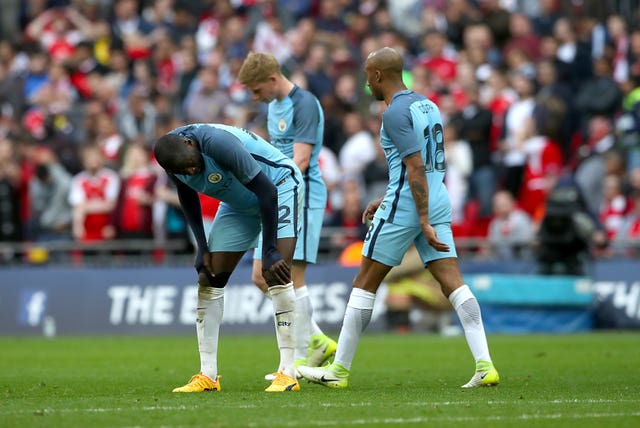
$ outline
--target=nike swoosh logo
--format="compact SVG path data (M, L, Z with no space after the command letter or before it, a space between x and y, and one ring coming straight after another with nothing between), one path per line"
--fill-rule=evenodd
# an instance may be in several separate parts
M481 375L481 379L484 379L488 373L489 372L486 372Z
M339 381L339 379L328 379L324 377L324 374L320 379L320 381L324 382L328 382Z
M287 313L294 312L291 310L287 311L276 312L275 315L276 316L282 315Z

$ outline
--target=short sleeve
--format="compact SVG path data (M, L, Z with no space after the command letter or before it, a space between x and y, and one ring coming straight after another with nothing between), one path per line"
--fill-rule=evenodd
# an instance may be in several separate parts
M194 136L201 145L202 152L213 159L223 168L233 173L236 178L243 184L249 183L261 170L260 166L245 147L240 139L233 134L225 130L212 127L198 127L194 132Z
M385 131L397 149L400 157L403 158L413 153L420 151L421 147L413 131L413 122L409 108L390 108L383 114L382 123Z
M318 143L317 138L318 128L320 125L320 118L316 101L310 94L306 94L306 96L303 95L293 98L294 109L293 107L294 116L293 120L295 128L295 133L294 142L300 142L312 144Z

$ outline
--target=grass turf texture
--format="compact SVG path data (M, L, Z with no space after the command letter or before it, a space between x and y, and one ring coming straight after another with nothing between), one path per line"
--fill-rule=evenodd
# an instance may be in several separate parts
M193 426L228 427L243 426L260 427L367 426L497 427L508 426L546 427L640 427L640 335L636 333L607 333L575 335L490 336L489 341L503 383L497 387L465 390L458 388L473 374L473 363L463 337L443 338L433 335L387 335L365 334L358 350L348 390L332 390L302 381L302 392L273 394L262 392L268 384L261 377L276 367L278 357L273 336L227 336L222 335L220 343L219 367L222 378L222 391L218 393L174 394L170 389L185 383L199 367L195 337L138 338L58 338L51 340L28 338L0 338L0 427L188 427Z

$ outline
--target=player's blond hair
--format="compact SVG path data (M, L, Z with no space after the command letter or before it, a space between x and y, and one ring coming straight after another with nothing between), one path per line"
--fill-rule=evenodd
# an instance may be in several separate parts
M281 74L280 65L274 56L268 53L259 53L249 52L240 69L238 75L238 79L243 85L266 82L271 74Z

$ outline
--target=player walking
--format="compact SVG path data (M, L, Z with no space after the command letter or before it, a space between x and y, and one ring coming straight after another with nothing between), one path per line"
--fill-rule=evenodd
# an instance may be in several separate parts
M383 115L381 133L381 143L389 165L389 182L385 196L369 204L363 215L363 220L374 219L364 241L362 265L355 279L343 322L334 363L326 367L315 368L300 366L297 371L308 380L334 388L345 388L348 384L348 376L360 337L371 318L377 289L391 268L399 265L410 244L415 244L423 262L441 285L442 290L451 302L461 321L466 339L476 363L476 372L464 388L499 384L499 375L493 365L489 352L478 303L468 286L464 284L459 268L451 228L451 205L443 180L445 172L443 129L438 107L428 99L407 89L402 80L402 56L390 47L371 52L366 61L365 70L368 84L375 98L389 105Z

